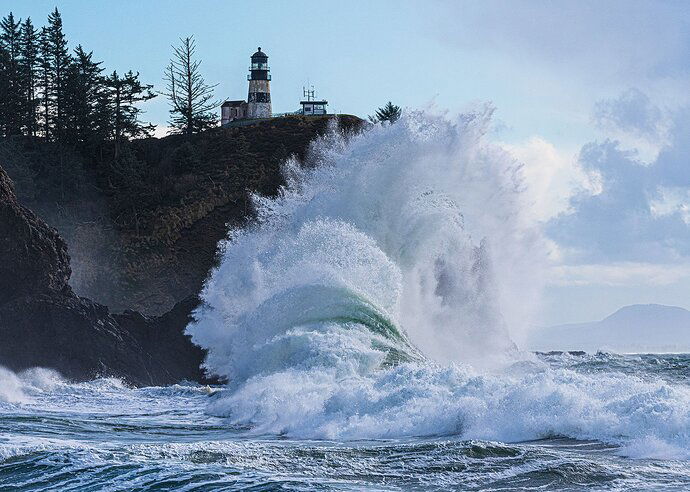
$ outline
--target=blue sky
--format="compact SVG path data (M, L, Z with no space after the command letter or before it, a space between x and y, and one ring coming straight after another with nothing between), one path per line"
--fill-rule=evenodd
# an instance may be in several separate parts
M589 136L587 103L597 96L616 92L608 81L591 79L592 73L582 73L581 67L598 73L600 62L587 66L576 52L589 48L583 40L547 49L533 29L554 22L553 7L541 13L530 6L529 13L522 8L529 2L386 1L323 2L289 1L197 1L156 0L83 1L1 0L18 17L31 16L36 24L42 23L55 5L60 9L70 42L84 44L110 70L139 69L143 80L160 87L162 72L170 55L170 46L181 36L195 34L207 79L218 84L218 98L242 97L246 91L246 72L250 55L259 44L269 54L274 83L272 89L275 112L296 110L303 86L309 81L331 104L331 110L366 115L389 99L407 107L421 107L431 103L455 113L473 101L492 100L499 110L498 117L507 122L516 139L534 132L563 142ZM167 120L166 102L160 99L149 104L149 117L157 124ZM572 67L551 51L563 51L564 57L574 59ZM565 96L562 91L575 87L583 89ZM589 40L591 32L572 32Z
M490 101L497 107L495 138L525 163L535 214L554 244L553 263L540 324L600 319L624 304L654 302L690 307L690 171L686 140L690 126L690 1L542 1L536 0L486 1L272 1L150 0L86 1L0 0L1 9L40 25L57 4L72 48L79 42L110 70L139 70L142 80L162 89L162 71L179 36L195 35L208 82L218 83L217 98L245 98L248 58L259 45L269 54L273 78L272 95L275 113L296 110L303 85L312 83L334 111L365 116L388 100L409 108L434 106L453 115L478 102ZM147 116L152 122L164 125L167 118L166 102L160 97L147 104Z

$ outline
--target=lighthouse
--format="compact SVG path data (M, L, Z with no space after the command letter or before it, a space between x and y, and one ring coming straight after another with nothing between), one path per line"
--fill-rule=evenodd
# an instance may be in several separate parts
M259 48L251 57L250 73L247 77L249 82L249 86L246 118L270 118L272 113L270 93L270 82L271 78L270 71L268 64L268 56Z

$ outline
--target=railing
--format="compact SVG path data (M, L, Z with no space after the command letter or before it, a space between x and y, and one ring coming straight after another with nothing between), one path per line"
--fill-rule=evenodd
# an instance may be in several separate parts
M248 75L247 76L247 80L271 80L271 74L267 74L265 79L252 79L252 75L250 74Z

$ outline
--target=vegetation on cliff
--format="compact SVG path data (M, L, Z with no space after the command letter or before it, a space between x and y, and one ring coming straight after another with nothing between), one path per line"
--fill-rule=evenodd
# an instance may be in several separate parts
M237 128L218 128L190 136L174 135L160 139L151 138L127 142L116 152L113 144L95 149L80 150L37 139L19 137L0 139L0 161L14 181L19 199L58 230L68 243L74 273L71 283L77 293L108 305L115 310L134 309L151 314L163 314L179 301L198 292L215 259L218 242L225 237L228 227L240 225L251 216L249 192L273 196L283 182L280 164L291 155L304 158L313 139L327 131L331 122L345 132L357 131L364 122L353 116L325 117L292 116L268 120Z

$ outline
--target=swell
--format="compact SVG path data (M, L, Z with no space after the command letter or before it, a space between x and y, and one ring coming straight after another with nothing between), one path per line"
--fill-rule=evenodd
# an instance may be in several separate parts
M523 267L519 254L510 254L511 269L498 268L505 249L533 252L540 244L538 234L521 226L515 161L502 150L483 141L492 110L487 107L452 122L422 113L410 113L396 125L377 127L346 142L335 131L314 144L306 162L287 161L284 169L288 184L276 198L254 197L259 222L245 230L231 230L219 265L204 286L201 305L187 331L208 353L206 368L239 384L254 376L311 364L341 363L346 352L361 362L359 371L427 357L445 361L469 361L482 365L505 357L514 347L506 328L504 306L532 293L535 286L508 292L510 283L501 281ZM340 327L368 333L369 343L361 343L358 334L336 346L315 338L318 333L332 333ZM376 364L365 362L372 347L387 359ZM295 352L297 331L306 354L301 359ZM282 357L276 347L280 340L291 356ZM491 207L478 203L480 195L492 201ZM271 360L257 358L257 354L271 352ZM268 368L259 366L258 359L270 363ZM284 367L272 362L282 358ZM465 222L473 216L471 229Z
M412 344L405 333L398 328L393 320L373 303L354 291L340 286L314 285L304 285L285 290L263 302L244 323L253 326L260 326L273 321L278 332L286 332L293 328L307 326L315 328L333 325L348 327L364 327L372 336L372 347L387 353L388 357L384 365L389 365L395 362L408 362L422 359L422 355Z
M521 441L558 436L651 447L673 456L686 456L690 447L690 393L686 385L644 380L610 371L594 375L548 365L516 350L508 331L525 322L523 315L537 300L546 248L541 234L524 214L518 162L484 138L491 110L465 115L455 122L421 113L406 114L397 124L373 129L345 143L336 133L315 144L307 163L287 162L285 169L288 185L277 198L254 197L260 220L247 230L231 230L219 265L203 288L203 304L187 332L208 351L207 369L228 379L230 384L214 397L206 410L253 435L278 435L296 438L347 439L454 436L470 439Z

